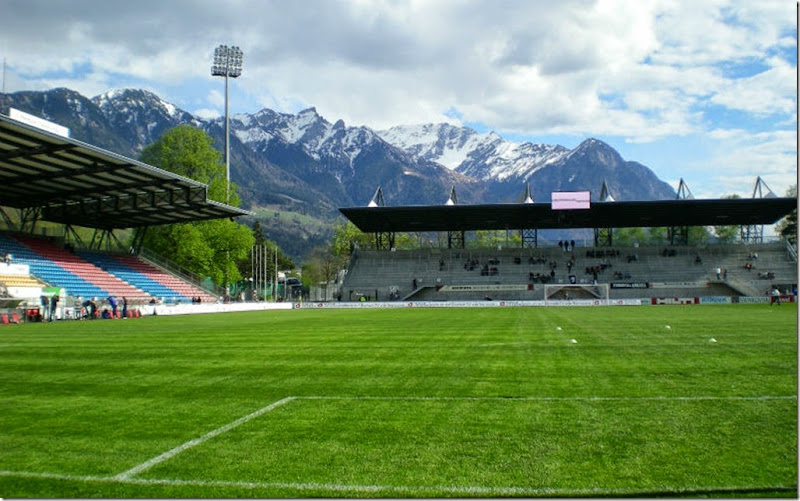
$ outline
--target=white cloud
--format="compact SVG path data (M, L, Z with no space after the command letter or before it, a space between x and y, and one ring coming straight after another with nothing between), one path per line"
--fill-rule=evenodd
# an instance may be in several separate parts
M796 61L787 61L786 50L796 50L796 5L783 0L626 1L462 0L337 0L312 2L243 0L221 4L210 0L111 2L96 0L3 0L4 29L0 34L0 44L14 78L9 80L8 90L41 89L64 85L90 96L121 86L170 90L163 98L210 116L225 105L219 81L208 74L214 47L221 43L240 45L244 52L244 74L231 83L232 100L291 113L312 105L327 119L380 128L400 124L451 121L445 114L456 109L464 123L481 123L494 131L536 136L558 134L617 137L629 143L658 142L694 135L714 146L718 140L709 131L738 124L716 124L710 110L718 108L742 114L741 129L768 131L752 137L741 158L755 154L758 140L766 145L758 161L784 166L785 154L767 162L774 130L796 128ZM732 153L738 150L736 143L725 143ZM713 161L714 168L725 168L724 162ZM258 110L231 108L234 113Z
M224 107L225 103L225 98L224 93L219 91L215 89L208 92L207 98L207 102L216 107Z
M712 181L722 193L737 193L744 197L750 197L756 179L759 175L778 196L785 196L787 188L797 183L797 139L794 131L784 131L753 133L748 131L735 129L719 130L710 131L709 137L716 141L712 156L703 167L717 173L712 177ZM749 186L751 191L743 192Z
M720 90L711 100L715 104L721 105L729 109L745 111L758 116L777 114L788 116L795 116L797 111L796 90L796 69L783 60L773 57L768 61L771 67L767 70L750 77L729 81L727 87Z
M192 111L192 114L202 119L211 120L221 116L225 113L218 110L214 109L201 108L196 110Z

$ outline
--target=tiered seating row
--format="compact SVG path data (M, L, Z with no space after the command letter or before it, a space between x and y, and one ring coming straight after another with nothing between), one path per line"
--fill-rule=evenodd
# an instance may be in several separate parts
M106 254L90 252L78 252L81 257L146 292L152 296L157 297L166 302L187 302L191 299L185 296L173 289L148 276L144 273L129 266L129 265L110 255Z
M504 293L508 299L541 299L544 283L569 283L572 275L577 283L650 283L663 284L657 289L612 289L612 297L634 295L642 296L682 294L694 284L708 295L724 295L745 285L750 285L747 295L761 295L768 283L791 284L797 281L796 263L792 262L782 243L763 244L693 247L629 247L611 248L579 247L566 251L561 248L446 250L432 249L390 252L358 251L352 260L342 288L342 300L354 300L352 296L362 294L380 299L390 299L390 291L397 288L394 298L403 298L416 291L415 299L448 299L448 294L432 294L432 288L439 285L459 285L530 284L533 288L516 293ZM750 271L744 266L747 262L755 263ZM721 270L720 277L715 276L717 267ZM674 283L676 290L672 290L669 285ZM757 260L749 256L758 254Z
M0 274L0 283L8 287L45 287L46 285L38 279L32 276L10 275Z
M184 300L189 301L193 298L198 297L203 302L216 302L218 298L199 288L166 272L159 268L134 256L126 255L114 255L109 257L119 263L119 264L139 273L153 282L160 284L167 289L181 296Z
M13 255L14 262L25 264L29 266L31 274L52 286L57 286L66 288L69 294L87 297L104 297L108 295L105 291L57 265L53 262L44 258L25 245L6 235L0 233L0 253L4 254L9 253Z
M0 253L10 252L14 257L14 261L29 265L31 273L50 285L65 288L68 294L74 296L106 298L111 295L125 297L134 302L148 302L151 296L84 260L44 240L25 236L12 237L0 235Z

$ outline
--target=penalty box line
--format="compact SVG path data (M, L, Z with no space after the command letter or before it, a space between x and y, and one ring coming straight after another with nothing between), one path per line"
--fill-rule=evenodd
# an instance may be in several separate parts
M157 456L113 477L118 480L127 480L136 475L158 464L170 459L180 453L188 449L203 443L213 438L229 431L249 421L290 402L296 398L291 396L282 399L266 406L218 428L211 431L200 437L188 441L176 447Z

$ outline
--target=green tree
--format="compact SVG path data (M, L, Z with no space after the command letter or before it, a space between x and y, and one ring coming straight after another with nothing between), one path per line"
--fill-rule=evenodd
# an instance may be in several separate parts
M210 277L215 283L226 285L241 278L236 262L247 257L255 239L251 229L226 218L205 221L150 227L143 245L157 253L168 257L182 267L197 274ZM187 125L181 125L166 132L161 138L144 149L140 157L143 162L208 185L208 198L225 202L226 194L225 166L221 163L221 154L213 148L211 138L203 131ZM239 198L235 191L235 185L231 185L230 205L239 205Z
M778 235L782 238L786 239L793 244L797 244L797 232L798 226L797 211L796 207L792 212L777 223L775 228ZM797 197L797 185L795 184L788 189L786 195L788 197Z
M348 221L336 226L334 230L331 248L332 254L340 259L341 264L347 262L355 247L366 248L374 248L374 236L363 232L356 227L352 222Z
M227 183L225 167L221 153L213 148L213 139L201 130L189 125L179 125L163 134L157 141L144 148L140 156L140 160L146 163L208 185L208 198L238 207L240 203L236 190L235 184L231 183L230 200L226 202L226 187Z
M648 245L664 245L669 242L667 228L665 227L651 227L647 229L647 234L648 236L647 241Z
M341 260L334 255L330 245L326 246L318 246L311 250L302 267L302 280L304 287L323 282L327 283L331 282L335 279L337 271L341 268Z
M614 230L614 241L615 245L632 247L636 244L644 245L648 243L649 237L644 228L620 228Z
M711 233L707 226L690 226L688 232L688 241L690 245L704 245L708 243L711 237Z
M476 230L474 239L472 242L472 246L480 248L496 248L497 246L501 246L518 244L522 241L518 231L507 232L506 230Z

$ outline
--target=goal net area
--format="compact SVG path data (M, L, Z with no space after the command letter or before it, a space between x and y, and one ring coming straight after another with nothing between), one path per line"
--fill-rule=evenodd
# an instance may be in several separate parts
M609 284L545 284L544 297L546 305L550 303L559 303L567 301L579 301L583 303L601 304L604 305L609 304Z

